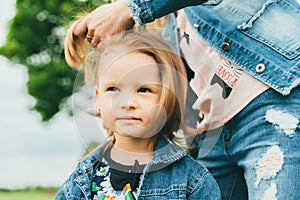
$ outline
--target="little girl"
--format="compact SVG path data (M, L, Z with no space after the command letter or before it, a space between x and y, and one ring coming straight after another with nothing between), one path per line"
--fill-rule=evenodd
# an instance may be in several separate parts
M182 147L186 138L177 134L179 129L188 132L192 132L184 122L186 88L187 84L185 70L180 58L168 43L161 38L150 33L135 31L131 31L114 37L103 42L97 47L97 56L93 55L86 58L86 54L81 54L84 43L73 37L72 34L68 34L66 40L66 56L69 64L74 64L76 59L81 61L86 60L83 64L86 74L86 80L96 86L96 97L97 115L102 118L104 127L109 135L107 141L79 163L77 168L65 182L57 193L55 199L120 199L124 200L137 199L151 200L156 199L162 200L179 199L220 199L220 192L216 182L207 169L191 158ZM68 33L72 32L72 27Z

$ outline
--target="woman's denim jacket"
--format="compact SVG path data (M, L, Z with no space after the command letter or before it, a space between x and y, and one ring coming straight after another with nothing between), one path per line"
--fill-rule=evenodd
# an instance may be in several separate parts
M178 200L182 199L205 200L215 200L220 199L220 191L216 182L207 169L202 166L196 161L189 156L187 156L184 150L177 146L171 145L165 140L161 138L158 142L152 162L147 164L141 177L140 185L138 189L138 200ZM104 145L79 163L77 168L65 182L56 195L55 199L60 200L66 199L68 200L91 199L91 182L93 167L98 160L106 145Z
M250 74L284 95L288 95L293 87L297 87L300 82L300 5L296 0L189 0L127 0L132 12L135 22L139 25L152 21L157 18L177 10L183 7L191 24L205 42L216 50L220 54L239 66Z

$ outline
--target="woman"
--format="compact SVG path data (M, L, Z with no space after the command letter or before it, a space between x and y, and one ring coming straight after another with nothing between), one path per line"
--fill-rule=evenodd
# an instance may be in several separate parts
M183 26L178 26L182 33L179 45L189 67L193 70L195 75L191 81L191 85L198 97L192 108L199 110L199 118L197 124L199 131L208 130L199 137L199 151L196 158L208 168L217 181L221 189L223 199L287 199L299 199L300 193L294 192L300 188L298 166L300 160L299 147L300 92L299 88L300 54L300 5L296 0L268 1L263 0L249 1L210 0L206 1L154 0L150 1L130 0L126 1L122 0L97 8L77 25L74 31L76 37L87 37L94 47L114 34L132 27L134 24L139 26L184 7L183 21L187 19ZM205 60L199 58L210 58Z

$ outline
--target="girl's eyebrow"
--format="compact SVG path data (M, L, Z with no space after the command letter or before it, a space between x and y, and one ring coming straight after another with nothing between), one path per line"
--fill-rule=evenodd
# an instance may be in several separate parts
M117 83L118 82L114 81L107 80L101 83L104 85L116 85Z
M142 82L141 85L161 85L161 82L153 81L144 81L146 82Z
M153 83L147 83L139 85L142 87L159 87L163 86L159 83L155 83L151 82Z

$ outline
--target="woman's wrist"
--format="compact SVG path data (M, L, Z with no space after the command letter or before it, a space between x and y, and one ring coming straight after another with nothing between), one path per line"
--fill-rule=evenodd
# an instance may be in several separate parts
M148 6L148 2L144 1L136 0L125 0L130 10L131 16L133 20L137 26L141 26L149 22L155 21L154 20L151 11Z
M127 1L125 0L119 0L122 5L122 7L124 10L123 18L130 22L129 24L134 24L135 22L133 18L132 10L131 9Z

